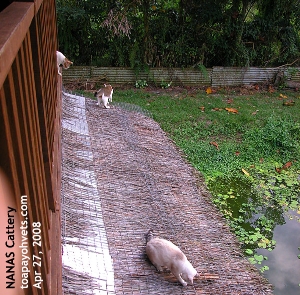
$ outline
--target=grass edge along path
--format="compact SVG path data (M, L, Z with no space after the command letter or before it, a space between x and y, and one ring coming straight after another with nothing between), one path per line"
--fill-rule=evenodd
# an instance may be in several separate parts
M204 175L206 183L213 197L213 201L222 213L241 242L245 253L253 264L259 264L268 257L256 254L256 250L260 248L271 250L276 246L276 242L273 238L273 231L276 225L284 223L284 219L291 211L296 212L290 218L299 218L300 210L299 194L300 168L299 158L300 154L300 93L292 91L256 91L243 93L242 89L218 90L213 93L199 89L188 89L175 87L167 89L152 88L142 89L116 90L114 94L114 103L123 102L137 105L151 113L154 119L184 153L189 161L198 171ZM260 271L268 270L268 266L263 266Z

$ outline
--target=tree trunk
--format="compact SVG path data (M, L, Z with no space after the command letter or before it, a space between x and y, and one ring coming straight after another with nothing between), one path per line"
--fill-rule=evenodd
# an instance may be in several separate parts
M148 64L149 60L150 41L149 22L149 16L150 0L143 0L142 4L143 6L142 10L143 12L143 16L144 34L143 43L144 49L144 53L143 60L144 64Z

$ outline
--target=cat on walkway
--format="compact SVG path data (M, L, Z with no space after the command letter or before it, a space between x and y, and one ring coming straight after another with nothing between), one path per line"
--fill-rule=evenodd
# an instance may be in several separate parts
M97 97L98 103L97 101L97 105L101 106L100 105L101 101L101 98L103 103L105 107L106 108L110 108L109 103L110 102L112 102L113 89L111 85L109 84L104 84L104 87L95 92L94 96Z
M160 273L163 269L162 267L167 267L183 286L187 286L187 282L193 285L193 280L197 273L197 272L192 265L187 259L184 253L175 245L171 242L167 240L159 238L153 236L153 231L149 230L146 236L146 253L149 259Z

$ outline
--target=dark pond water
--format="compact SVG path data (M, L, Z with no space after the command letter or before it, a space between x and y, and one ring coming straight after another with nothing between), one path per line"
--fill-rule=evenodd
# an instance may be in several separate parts
M268 265L270 269L264 273L264 275L274 287L274 294L279 295L300 295L300 259L298 259L298 255L300 255L300 251L298 247L300 248L300 224L297 220L297 212L288 212L295 217L291 221L288 217L284 219L286 224L275 226L273 237L277 243L275 249L270 252L264 249L259 249L258 253L268 257L268 260L263 262L262 265Z
M215 197L216 205L224 212L230 212L229 220L240 218L243 220L235 224L241 224L242 230L253 233L258 227L266 240L275 240L276 244L272 251L265 249L259 248L257 243L245 245L245 249L252 249L256 254L268 257L261 264L256 266L260 269L264 266L268 266L269 270L264 271L263 275L267 278L274 288L274 294L279 295L300 295L300 260L298 254L300 258L300 214L295 211L286 212L280 205L269 200L265 200L254 195L249 183L244 183L235 179L225 181L218 178L216 182L209 185L210 190L214 196L220 195L225 197Z

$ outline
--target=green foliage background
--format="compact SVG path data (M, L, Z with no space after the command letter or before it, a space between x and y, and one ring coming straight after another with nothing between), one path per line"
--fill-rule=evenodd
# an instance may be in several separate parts
M142 70L148 67L177 67L248 66L275 66L294 62L299 58L300 38L300 22L297 21L300 15L300 5L298 0L208 0L204 1L194 0L159 0L155 1L145 0L98 1L94 0L57 0L57 10L59 45L59 49L78 65L117 66L129 66L137 70Z

